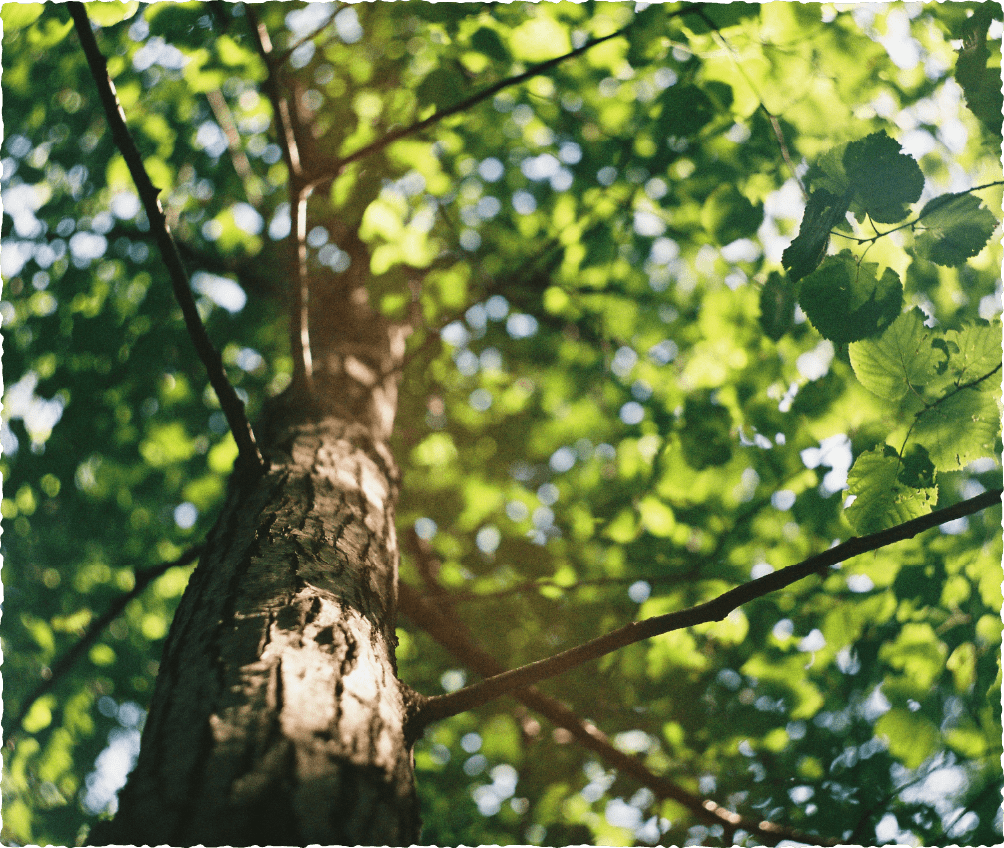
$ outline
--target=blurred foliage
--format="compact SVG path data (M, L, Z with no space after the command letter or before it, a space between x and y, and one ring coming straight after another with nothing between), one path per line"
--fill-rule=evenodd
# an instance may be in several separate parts
M393 447L404 474L398 521L431 541L459 617L503 664L515 667L642 617L685 607L834 543L1000 486L999 6L992 4L721 4L684 12L679 4L503 4L395 3L258 6L311 129L303 155L327 163L526 69L625 26L620 36L348 166L309 201L309 267L318 281L368 262L372 300L393 317L416 316ZM173 559L210 529L236 450L184 329L121 156L115 151L67 13L59 4L3 5L3 455L4 708L9 717L87 625L133 584L135 570ZM660 774L738 811L849 842L998 843L1000 834L1000 510L990 510L855 560L738 611L725 621L651 639L543 686ZM289 379L283 284L288 278L286 174L242 5L225 3L87 4L127 117L192 274L201 312L252 417ZM427 841L439 844L722 843L724 833L634 784L508 699L433 726L415 750ZM164 636L190 569L172 568L135 599L76 667L32 707L3 754L3 842L74 843L111 800L136 744ZM463 664L402 620L399 662L403 680L429 694L463 685ZM402 579L422 580L405 550Z

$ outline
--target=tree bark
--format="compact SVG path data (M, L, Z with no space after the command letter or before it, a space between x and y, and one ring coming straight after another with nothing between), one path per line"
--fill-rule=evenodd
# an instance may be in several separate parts
M397 679L394 655L398 552L394 523L397 470L387 447L396 405L396 382L404 347L403 333L369 309L361 286L329 290L314 335L316 369L312 382L300 381L270 403L257 434L269 469L257 477L234 473L226 502L180 605L167 640L136 767L120 796L117 817L94 828L90 843L205 845L411 844L420 838L411 751L403 730L412 692Z

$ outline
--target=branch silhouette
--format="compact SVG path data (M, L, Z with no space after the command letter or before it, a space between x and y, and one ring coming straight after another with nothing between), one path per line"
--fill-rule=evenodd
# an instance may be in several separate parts
M830 845L835 843L771 822L753 819L734 812L713 801L688 791L671 780L656 774L638 757L625 753L612 744L608 736L591 722L584 720L563 702L531 686L511 693L514 698L544 717L557 727L567 730L585 749L593 751L613 768L633 778L652 791L657 798L674 800L693 812L701 820L722 826L727 836L733 837L736 830L743 829L756 835L764 844L773 845L784 839L810 844ZM493 656L478 646L463 622L456 616L453 604L456 596L448 592L437 580L438 564L429 545L412 530L405 537L425 587L424 592L403 581L399 585L399 600L401 612L469 668L485 678L500 675L506 670Z
M710 601L685 609L630 623L607 634L542 660L500 674L451 693L424 698L418 707L413 722L417 732L431 723L482 705L498 697L560 674L626 646L661 634L707 622L722 620L733 610L750 601L783 588L814 574L823 575L827 568L846 559L902 541L941 524L982 510L1001 501L1002 489L993 489L973 498L875 533L850 539L810 558L735 587Z
M38 684L25 699L13 721L5 723L3 739L4 745L21 731L21 725L33 704L52 689L101 634L107 626L121 614L130 601L139 596L151 582L172 567L189 564L199 557L204 545L200 543L188 549L178 558L143 570L135 574L135 584L132 589L115 600L105 613L91 622L77 642L51 666L49 676Z
M239 450L239 461L246 468L259 473L264 467L264 461L257 446L252 428L246 416L243 404L226 375L220 355L212 343L198 313L186 270L164 214L159 197L160 190L153 185L129 129L104 57L100 51L84 6L81 2L69 2L67 6L73 20L114 140L127 165L138 192L171 280L173 290L182 312L187 330L206 369L209 381L217 396Z
M291 105L288 96L284 96L279 86L279 76L282 59L277 59L267 30L251 4L245 4L245 14L252 39L267 71L263 86L272 106L276 134L288 172L288 189L290 209L290 262L296 273L289 287L289 322L290 346L294 363L294 379L301 379L309 384L312 376L312 358L309 331L309 311L310 283L307 270L306 225L307 199L310 192L304 173L305 164L301 154L295 103Z

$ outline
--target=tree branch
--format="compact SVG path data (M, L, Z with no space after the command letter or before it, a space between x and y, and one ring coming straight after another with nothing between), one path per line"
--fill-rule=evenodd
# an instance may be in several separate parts
M198 313L185 269L160 203L159 191L152 183L128 127L104 58L99 49L83 4L71 1L67 6L73 19L115 143L125 160L142 202L170 277L175 296L181 308L186 326L220 403L239 450L239 463L258 473L264 468L264 462L256 444L254 434L245 414L244 405L226 376L220 355L213 345Z
M277 64L285 64L296 50L305 43L314 39L330 26L334 21L335 14L341 10L336 7L342 4L332 3L335 7L330 15L327 19L305 35L297 39L284 50L277 58Z
M808 199L808 193L802 181L797 172L797 168L791 157L778 117L766 105L762 97L740 61L736 52L715 23L703 9L697 9L696 13L709 28L728 52L733 64L744 79L758 101L759 107L767 117L779 145L782 156L788 168L799 187L804 198Z
M245 13L253 40L267 72L264 88L272 107L277 137L288 171L289 197L291 226L290 233L291 263L296 272L293 284L289 286L289 319L290 347L294 365L294 380L303 380L309 384L312 376L312 358L309 331L309 278L307 272L306 225L306 207L310 189L305 183L304 168L294 120L295 103L291 109L288 98L283 96L279 89L278 66L267 29L259 19L253 5L244 3Z
M50 675L36 686L24 701L12 722L5 722L3 739L4 745L21 731L22 722L35 702L50 691L97 639L108 625L120 615L131 600L139 596L151 582L172 567L189 564L201 555L204 545L199 543L186 551L177 559L154 566L134 574L135 583L132 589L115 600L104 614L92 621L78 641L50 667Z
M316 187L334 179L350 164L378 152L396 141L415 134L452 116L466 111L504 90L547 72L569 59L577 57L597 45L625 34L635 25L634 19L625 26L611 33L588 41L567 53L533 66L526 71L500 81L451 106L438 110L427 118L391 132L339 160L330 172L313 177L309 187ZM667 13L669 18L680 16L700 9L705 3L693 3Z
M792 584L813 574L823 575L828 567L844 560L904 540L941 524L979 511L1001 501L1002 489L994 489L945 509L938 510L888 529L861 537L855 537L805 560L735 587L710 601L685 609L631 623L600 637L542 660L500 674L454 692L427 698L418 710L414 720L417 728L482 705L500 696L555 676L628 645L665 633L703 623L721 620L741 605Z
M766 821L758 821L736 813L709 799L705 799L652 772L641 759L621 751L612 744L606 734L593 724L582 719L564 703L543 693L535 687L530 686L512 693L513 697L548 720L557 727L567 730L583 748L594 752L613 768L633 778L649 789L660 799L671 799L690 810L702 821L723 826L728 834L743 829L756 836L763 844L774 845L784 839L812 845L833 845L837 843ZM449 601L437 592L434 603L423 597L420 591L402 581L398 587L401 612L468 667L485 678L503 674L504 668L492 656L477 646L449 607ZM428 551L415 550L419 559L428 558Z
M261 180L253 171L247 156L241 144L240 134L227 101L219 89L213 89L206 92L206 96L217 122L226 136L233 166L244 187L245 194L252 205L259 205L262 200Z

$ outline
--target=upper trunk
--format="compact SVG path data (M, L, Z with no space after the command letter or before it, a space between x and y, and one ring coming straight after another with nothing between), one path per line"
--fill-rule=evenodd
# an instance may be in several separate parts
M409 691L397 681L394 657L398 553L393 510L398 478L386 444L395 412L397 375L403 350L403 336L368 309L360 293L342 290L337 309L326 310L323 332L317 333L314 381L297 384L271 403L257 435L270 469L254 479L234 475L226 502L180 605L167 640L137 765L121 795L116 819L93 828L92 843L249 844L410 844L418 839L419 824L410 750L403 733Z

